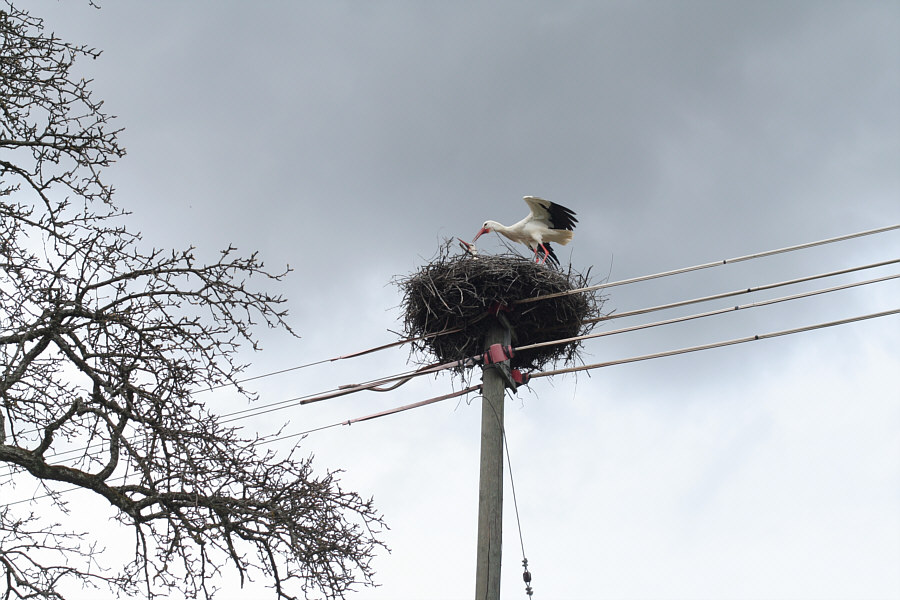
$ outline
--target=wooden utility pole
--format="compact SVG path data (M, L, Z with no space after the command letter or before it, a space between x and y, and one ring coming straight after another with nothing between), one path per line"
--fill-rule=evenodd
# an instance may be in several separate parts
M500 600L503 481L503 424L504 418L505 380L499 369L508 368L509 361L483 367L480 473L476 581L476 600ZM485 353L492 344L510 345L510 331L495 320L485 337Z

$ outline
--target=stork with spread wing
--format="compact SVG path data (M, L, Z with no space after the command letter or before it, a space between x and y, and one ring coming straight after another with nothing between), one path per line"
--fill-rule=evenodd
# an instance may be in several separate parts
M550 243L568 244L574 236L573 230L577 221L574 211L558 204L534 196L525 196L524 200L530 208L530 214L520 221L510 226L506 226L491 220L485 221L482 227L473 240L473 244L481 235L494 231L515 242L525 244L534 252L536 262L543 263L548 260L558 265L559 261Z

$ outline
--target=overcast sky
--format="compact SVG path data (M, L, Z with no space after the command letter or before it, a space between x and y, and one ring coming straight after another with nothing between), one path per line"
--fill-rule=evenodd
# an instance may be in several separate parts
M391 280L424 266L446 236L471 238L488 217L509 224L527 214L522 195L540 195L578 212L574 243L557 251L563 262L617 280L900 223L900 5L896 2L105 2L98 12L83 2L41 0L27 3L60 36L105 50L100 59L80 65L109 112L118 116L128 154L106 174L147 245L198 248L210 254L232 242L244 251L259 250L272 268L289 263L295 272L279 290L289 298L293 325L303 339L263 331L264 351L247 357L249 374L264 373L392 341L401 326L400 295ZM895 598L900 596L900 322L897 316L771 340L536 381L507 403L507 431L522 527L536 598ZM371 422L311 434L301 445L322 470L341 468L346 486L375 500L391 528L375 565L379 587L353 595L365 599L463 598L474 592L480 400L450 401ZM584 361L599 362L898 308L898 281L585 343ZM618 312L900 257L900 232L891 233L609 290L606 308ZM413 382L390 394L360 394L240 422L250 433L297 432L457 390L460 382L444 376ZM272 402L411 368L402 348L256 381L262 402ZM503 598L522 598L521 553L508 486L504 531ZM895 267L742 298L740 303L897 272ZM245 405L226 390L207 394L211 406L225 411ZM645 321L735 304L733 300L648 316ZM482 253L503 249L493 234L478 241ZM245 598L249 592L231 588L221 598Z

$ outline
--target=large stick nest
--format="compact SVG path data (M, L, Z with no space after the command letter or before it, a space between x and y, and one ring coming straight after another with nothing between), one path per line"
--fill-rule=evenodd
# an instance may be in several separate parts
M518 304L521 300L590 286L589 271L584 274L574 271L571 265L564 271L512 253L474 257L467 254L450 255L451 241L440 249L436 258L408 277L394 280L403 291L404 335L410 338L422 338L415 342L415 349L426 358L419 364L436 360L443 363L479 355L484 352L485 335L499 311L512 328L512 345L516 347L588 334L600 315L603 300L594 292L581 292L550 299ZM579 341L516 352L511 361L513 367L540 369L551 363L573 364L577 357Z

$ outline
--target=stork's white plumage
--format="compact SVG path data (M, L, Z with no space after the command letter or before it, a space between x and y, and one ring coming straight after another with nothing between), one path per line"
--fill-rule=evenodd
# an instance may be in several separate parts
M524 199L530 209L530 214L510 227L491 220L486 221L473 240L473 244L481 235L494 231L503 235L509 239L527 245L535 254L536 262L543 262L549 259L552 263L560 264L549 242L565 245L571 241L574 235L573 230L578 221L573 211L565 207L547 200L527 195Z

